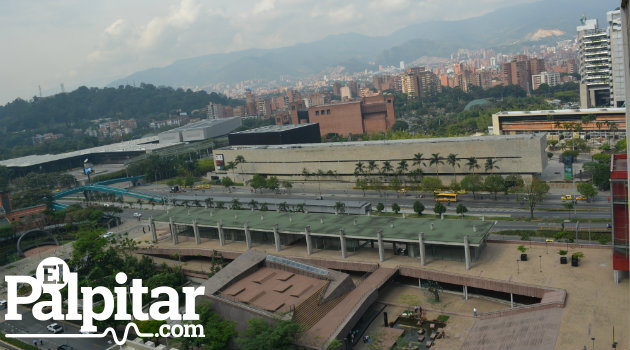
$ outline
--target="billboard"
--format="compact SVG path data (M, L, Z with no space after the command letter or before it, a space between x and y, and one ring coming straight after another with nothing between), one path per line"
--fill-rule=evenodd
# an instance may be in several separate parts
M216 170L223 170L224 168L224 159L223 154L215 154L215 164Z

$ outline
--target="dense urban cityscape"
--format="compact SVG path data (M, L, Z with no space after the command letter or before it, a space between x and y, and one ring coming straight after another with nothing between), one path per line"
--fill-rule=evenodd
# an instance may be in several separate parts
M203 56L181 58L161 67L150 65L104 84L78 83L76 89L38 90L28 99L13 96L0 111L0 349L185 349L399 349L578 349L630 348L630 306L627 129L630 88L629 9L627 0L595 4L585 1L558 3L546 0L498 6L470 15L412 21L392 32L374 36L336 31L319 41L267 48L230 46ZM171 17L153 17L140 39L173 35L183 44L201 13L214 16L227 14L194 1L172 1ZM130 24L121 18L109 25L90 58L112 56L135 39ZM262 1L238 14L244 18L252 13L282 17L274 1ZM32 19L25 9L6 5L6 12ZM323 21L319 6L304 23ZM107 51L108 45L128 35L119 50ZM353 10L367 23L374 24L349 3L342 12ZM247 27L233 38L234 44L243 42ZM413 14L416 8L404 1L397 5ZM340 17L336 4L328 16Z

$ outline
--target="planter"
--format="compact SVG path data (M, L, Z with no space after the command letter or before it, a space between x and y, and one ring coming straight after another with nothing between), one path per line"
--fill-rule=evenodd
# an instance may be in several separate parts
M561 256L560 259L560 263L563 264L567 264L567 257L565 256Z
M521 261L525 261L529 260L527 258L527 254L523 253L523 255L522 253L520 259Z
M571 265L577 267L579 264L579 259L577 258L572 258L571 263Z

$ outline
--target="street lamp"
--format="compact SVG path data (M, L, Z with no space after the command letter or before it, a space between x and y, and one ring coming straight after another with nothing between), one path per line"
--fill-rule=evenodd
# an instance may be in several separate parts
M542 265L541 260L542 256L540 254L539 256L539 264L540 272L542 272Z
M592 349L595 349L594 345L595 337L593 337L591 338L592 342Z
M517 265L517 276L519 273L519 264L518 264L520 260L517 259L516 261Z

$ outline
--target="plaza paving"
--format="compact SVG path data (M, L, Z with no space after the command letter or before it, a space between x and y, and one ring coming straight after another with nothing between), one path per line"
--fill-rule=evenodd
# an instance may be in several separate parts
M581 349L585 346L591 349L592 337L596 337L595 348L609 347L612 342L612 327L615 326L615 340L620 344L620 348L630 348L628 335L629 323L629 284L627 278L615 285L613 278L611 249L594 247L569 248L569 255L578 250L585 254L578 267L560 264L558 250L566 249L566 245L557 243L548 246L525 243L530 260L516 263L521 254L516 248L520 243L489 243L478 261L473 262L471 270L466 270L463 262L428 259L424 268L495 279L565 289L568 294L565 307L561 309L560 324L554 349ZM246 251L245 242L228 242L222 248L217 240L208 240L197 246L192 238L180 242L176 248L203 248L230 251ZM255 244L253 248L283 256L306 256L305 245L298 244L282 248L281 252L275 252L274 245L264 244ZM419 259L393 255L393 251L388 248L381 266L394 268L403 265L420 267ZM367 246L350 254L346 260L353 261L378 262L378 250ZM461 328L449 330L449 334L457 334L461 341L453 341L452 345L465 343L469 335L467 329L471 329L470 320L461 321ZM311 258L342 260L340 252L329 250L315 250ZM476 298L472 298L458 306L466 313L473 309ZM174 248L171 239L163 239L157 246L164 248ZM159 224L158 230L162 236L167 235L167 225ZM139 237L140 240L151 240L150 233ZM201 266L205 264L201 262L192 263ZM480 313L485 312L483 308L478 308ZM192 264L186 268L195 269Z

